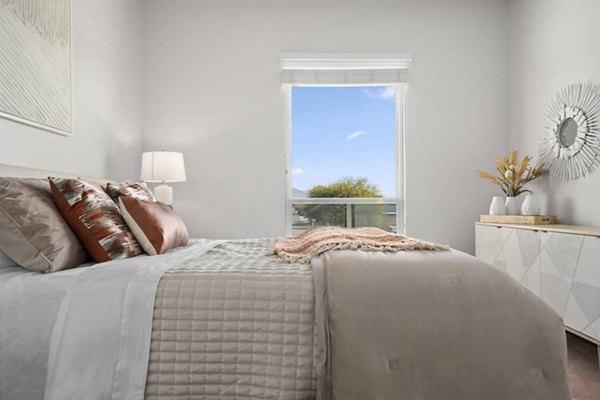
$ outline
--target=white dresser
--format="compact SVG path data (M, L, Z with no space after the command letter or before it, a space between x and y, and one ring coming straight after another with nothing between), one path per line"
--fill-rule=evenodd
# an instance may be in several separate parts
M541 298L562 316L568 330L600 345L600 228L595 228L561 225L520 225L476 223L476 257L505 272Z

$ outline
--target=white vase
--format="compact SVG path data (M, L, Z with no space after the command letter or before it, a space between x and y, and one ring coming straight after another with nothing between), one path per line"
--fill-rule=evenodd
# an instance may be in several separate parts
M518 199L517 197L507 197L505 202L506 212L507 215L520 215L520 209Z
M530 194L526 196L521 208L522 215L532 216L541 215L541 207L536 197Z
M503 197L501 196L494 196L491 203L489 211L489 215L506 215L505 201Z

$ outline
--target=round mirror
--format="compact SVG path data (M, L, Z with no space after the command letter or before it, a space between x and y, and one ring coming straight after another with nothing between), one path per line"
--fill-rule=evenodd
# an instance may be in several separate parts
M565 180L575 179L592 173L600 164L600 85L589 83L574 83L560 90L547 106L545 129L541 135L540 146L541 162L549 171L552 176Z
M563 120L560 124L557 131L558 139L561 145L565 147L568 147L574 144L577 136L578 125L574 119L569 117Z

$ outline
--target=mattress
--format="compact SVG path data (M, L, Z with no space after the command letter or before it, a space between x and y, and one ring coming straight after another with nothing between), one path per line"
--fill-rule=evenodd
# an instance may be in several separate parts
M314 291L311 264L281 264L273 256L265 257L271 251L274 239L226 241L201 256L168 270L160 280L155 301L145 399L193 398L198 399L253 399L260 398L283 399L313 399L316 394L316 363L318 350L315 338Z

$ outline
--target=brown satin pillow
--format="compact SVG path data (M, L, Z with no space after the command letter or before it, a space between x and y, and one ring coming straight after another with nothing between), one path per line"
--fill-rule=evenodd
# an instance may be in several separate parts
M150 189L145 182L141 181L137 182L131 181L124 181L126 182L115 183L109 182L104 189L116 204L118 204L118 200L120 196L134 197L141 200L152 202L156 201Z
M87 258L87 253L75 234L65 221L54 204L48 181L44 179L22 178L0 178L0 250L22 267L32 271L45 272L54 272L75 267L85 262Z
M189 238L188 232L184 223L181 219L168 205L158 202L150 202L137 199L133 197L123 196L119 198L121 213L138 241L142 247L148 254L153 255L162 254L171 249L183 246L187 246Z
M118 259L132 257L142 253L141 249L119 212L119 208L104 191L100 190L90 183L75 179L49 178L51 188L54 200L60 212L69 225L77 235L93 259L98 262L103 262Z

